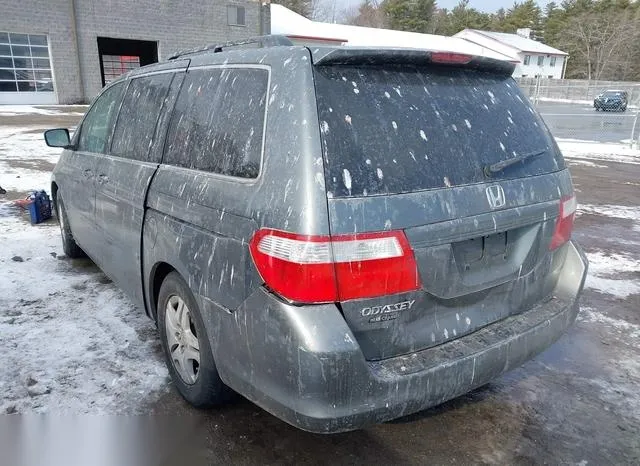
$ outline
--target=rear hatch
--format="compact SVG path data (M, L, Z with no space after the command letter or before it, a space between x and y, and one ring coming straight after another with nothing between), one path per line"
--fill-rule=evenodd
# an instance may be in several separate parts
M391 64L358 59L316 59L314 71L331 231L332 236L388 231L405 234L418 271L415 289L397 288L392 280L375 297L359 298L339 283L342 312L368 359L375 360L424 349L464 335L551 298L555 274L562 261L562 248L551 248L562 198L572 195L572 186L561 155L542 120L509 75L511 68L475 63L451 65L395 58ZM452 61L465 62L464 57L452 56Z

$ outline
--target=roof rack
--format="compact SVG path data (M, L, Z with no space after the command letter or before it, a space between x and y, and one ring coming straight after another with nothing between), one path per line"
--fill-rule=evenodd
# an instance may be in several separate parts
M259 47L290 46L294 45L292 41L287 37L283 35L264 35L236 41L232 41L218 44L211 44L196 48L178 52L169 57L169 61L187 55L196 54L211 51L214 53L222 52L225 48L235 47L252 44L258 44Z

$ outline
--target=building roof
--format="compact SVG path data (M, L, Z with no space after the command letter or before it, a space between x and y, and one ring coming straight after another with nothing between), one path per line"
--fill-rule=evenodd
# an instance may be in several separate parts
M470 29L465 30L488 37L510 47L523 52L527 52L551 55L568 55L567 53L549 46L540 42L515 34Z
M278 34L287 36L291 38L303 38L309 42L324 41L340 42L344 45L349 46L396 47L435 50L475 55L513 62L514 58L458 37L453 37L357 26L312 21L280 5L271 3L271 34Z

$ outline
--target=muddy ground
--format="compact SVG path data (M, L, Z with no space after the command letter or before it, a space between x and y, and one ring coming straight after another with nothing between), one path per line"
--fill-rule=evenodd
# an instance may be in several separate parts
M585 288L581 302L582 310L577 322L555 345L538 357L487 386L437 407L403 419L357 432L328 436L305 433L287 425L242 398L222 408L198 412L185 404L171 385L161 394L150 394L141 409L162 419L176 416L189 418L189 448L180 452L180 463L239 464L348 464L361 463L394 464L640 464L640 293L623 296ZM611 205L637 208L640 203L640 165L607 162L596 167L571 164L580 204ZM639 221L595 213L579 215L573 235L589 253L640 259L640 225ZM73 126L78 117L29 115L15 117L10 124L20 126L31 125L34 131L46 127ZM36 158L29 160L15 160L15 166L46 171L51 169L51 163ZM640 283L640 271L627 270L609 278L627 283ZM95 266L83 264L78 273ZM157 350L151 357L161 357Z

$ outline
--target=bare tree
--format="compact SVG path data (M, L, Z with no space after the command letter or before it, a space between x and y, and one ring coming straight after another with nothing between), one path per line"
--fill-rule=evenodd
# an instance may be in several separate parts
M340 12L337 7L337 0L311 0L311 19L315 21L334 23L338 21Z
M344 16L344 22L347 24L377 28L382 28L387 27L387 18L378 0L363 0L357 7L353 7L345 11Z
M579 61L583 64L584 76L588 79L600 80L614 68L620 62L620 58L626 54L628 48L640 40L640 19L627 11L621 11L616 14L610 14L604 15L593 12L584 13L571 18L562 34L562 41L566 48L572 52L573 59Z

